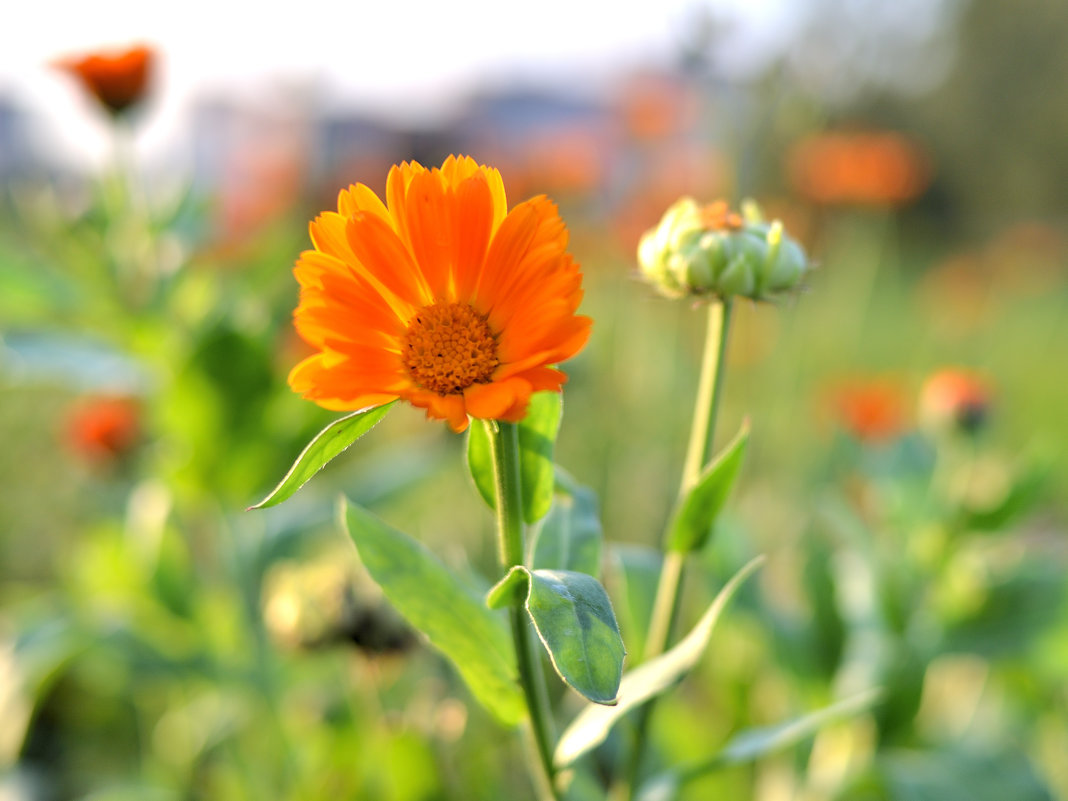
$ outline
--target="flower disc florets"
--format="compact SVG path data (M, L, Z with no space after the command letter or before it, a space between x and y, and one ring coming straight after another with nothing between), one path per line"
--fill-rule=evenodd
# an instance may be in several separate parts
M704 296L732 297L738 295L760 301L798 286L809 264L801 246L784 232L781 222L766 223L754 205L746 209L744 215L730 212L723 201L704 206L687 197L679 200L668 209L658 226L646 232L639 243L638 258L643 277L667 297Z

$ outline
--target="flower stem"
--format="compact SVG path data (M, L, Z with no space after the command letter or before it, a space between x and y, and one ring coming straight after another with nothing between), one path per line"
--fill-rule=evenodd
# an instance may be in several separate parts
M519 466L518 430L516 424L483 420L490 441L494 472L498 537L498 554L502 577L514 566L524 564L524 548L522 512L522 491ZM554 737L547 693L538 653L531 635L526 613L522 606L511 606L509 613L520 681L528 709L533 737L543 773L535 776L535 783L554 800L558 797L555 787L555 770L552 757L552 742Z
M684 498L697 482L702 469L713 450L715 430L724 374L724 364L731 314L731 299L710 303L704 353L688 447L680 483L679 498ZM669 549L664 556L644 653L645 660L661 654L668 648L679 609L686 553ZM651 716L655 705L655 697L645 704L637 714L633 757L630 762L626 796L634 799Z

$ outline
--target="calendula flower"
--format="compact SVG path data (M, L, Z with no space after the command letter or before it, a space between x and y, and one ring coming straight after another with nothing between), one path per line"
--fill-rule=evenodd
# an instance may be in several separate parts
M797 144L790 155L789 168L791 180L799 192L814 203L827 204L891 206L903 204L916 198L926 187L930 179L930 169L926 158L912 141L897 133L887 132L827 132L809 137Z
M69 411L66 422L66 440L72 451L84 460L96 464L109 464L117 461L134 449L141 437L141 411L139 402L129 397L96 397L82 400Z
M155 52L147 46L139 46L120 52L96 52L77 58L61 59L55 65L75 76L87 90L113 115L118 115L135 105L144 97L155 58Z
M857 439L868 442L886 441L901 434L905 428L905 405L900 385L888 379L855 380L839 386L833 391L832 402L833 410L839 424Z
M325 211L309 225L314 249L303 252L294 270L302 292L294 315L296 331L318 351L298 364L289 375L290 386L306 398L333 410L357 410L401 399L426 410L428 418L444 419L457 432L467 429L468 417L516 422L524 417L533 391L559 391L567 376L553 366L575 355L587 340L592 320L576 314L582 295L580 268L567 251L568 232L553 203L541 195L508 210L501 174L466 157L450 156L440 168L428 169L414 162L394 166L388 175L385 204L363 183L339 192L338 212Z
M962 369L948 368L933 373L924 383L920 393L919 414L921 422L931 431L940 432L956 430L966 433L974 433L983 427L989 411L991 392L986 381L974 372Z

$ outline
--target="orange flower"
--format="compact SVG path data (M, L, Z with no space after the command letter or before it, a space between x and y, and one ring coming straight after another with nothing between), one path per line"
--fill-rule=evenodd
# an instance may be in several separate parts
M567 250L568 232L553 203L541 195L508 210L501 174L468 158L450 156L441 167L429 170L414 162L394 166L388 175L385 204L366 186L358 183L339 193L338 212L324 212L309 225L314 249L302 253L294 271L302 290L294 318L297 332L318 351L298 364L289 375L290 387L325 408L352 411L380 405L399 398L426 410L427 417L447 420L453 431L464 431L470 417L516 422L523 418L533 391L559 391L567 376L552 366L578 353L588 337L592 320L575 314L582 296L581 273Z
M822 133L803 140L794 148L789 160L789 171L793 184L802 195L816 203L839 204L898 205L914 199L926 188L930 177L927 161L913 143L899 134L889 132L843 133Z
M926 426L935 431L943 431L955 428L970 434L981 428L986 419L990 404L990 391L986 382L975 373L962 369L947 368L934 373L925 382L920 392L919 407L920 418Z
M856 438L866 441L887 440L901 433L904 427L905 416L903 399L899 386L888 380L873 380L857 381L840 387L834 392L833 405L838 422Z
M88 461L101 464L113 462L133 449L141 435L140 416L140 406L135 400L125 397L98 397L83 400L68 412L66 424L66 436L68 444L74 452Z
M145 46L140 46L121 52L97 52L78 58L62 59L55 65L77 77L85 88L112 114L117 115L139 102L144 97L155 56L154 50Z

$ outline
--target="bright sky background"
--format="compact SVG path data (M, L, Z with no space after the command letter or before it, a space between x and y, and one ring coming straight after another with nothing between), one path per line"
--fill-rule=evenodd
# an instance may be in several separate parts
M219 0L92 0L33 1L19 4L17 25L8 25L0 38L0 91L11 91L34 111L64 144L94 136L70 110L79 100L72 83L47 65L54 57L143 42L159 47L163 60L156 82L158 106L142 138L157 139L174 130L193 93L208 89L262 93L279 84L319 92L325 102L351 102L401 118L433 117L475 85L514 78L563 81L579 89L595 88L599 82L629 67L666 63L673 56L700 8L740 9L746 41L781 39L782 17L789 0L624 0L322 0L257 4Z

